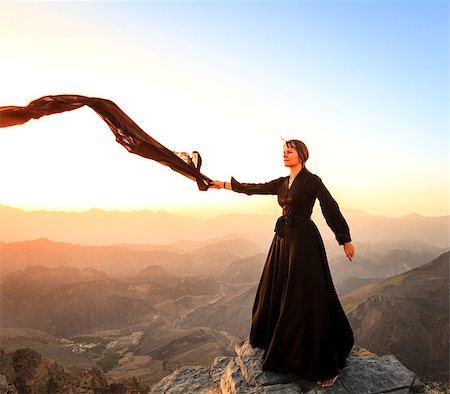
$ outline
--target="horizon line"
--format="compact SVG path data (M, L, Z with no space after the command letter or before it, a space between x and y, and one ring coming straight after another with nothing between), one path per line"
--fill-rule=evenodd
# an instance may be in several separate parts
M154 214L166 214L175 216L190 217L198 219L211 219L219 217L236 215L249 216L275 216L269 213L264 214L252 213L231 212L217 215L204 215L200 216L193 213L191 214L183 214L171 212L165 209L153 210L149 208L139 208L131 210L121 209L113 209L109 210L104 208L93 207L79 211L75 210L54 209L50 210L41 208L33 209L27 209L6 205L0 203L0 208L12 209L27 213L55 213L78 214L83 214L95 211L99 211L107 213L117 213L134 214L142 212L146 212ZM341 210L358 212L375 217L398 218L404 218L410 216L417 216L429 218L449 217L450 213L435 216L425 215L416 212L395 216L383 214L375 214L356 208L341 208ZM322 209L318 206L313 209L313 213Z

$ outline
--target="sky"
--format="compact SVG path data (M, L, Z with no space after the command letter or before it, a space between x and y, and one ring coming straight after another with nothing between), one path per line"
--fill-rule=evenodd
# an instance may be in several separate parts
M39 97L52 94L76 94L110 99L126 112L141 128L172 151L199 151L203 160L202 172L214 180L229 181L231 176L242 182L264 182L289 174L282 161L283 139L301 139L311 152L306 167L321 178L341 208L360 210L376 215L401 216L413 213L429 216L449 215L448 64L448 1L354 1L202 1L0 2L0 70L2 77L0 105L25 105ZM156 162L128 153L116 140L106 124L89 108L84 108L31 121L23 125L1 129L0 160L2 182L0 204L27 210L85 211L94 208L128 211L146 209L198 216L213 216L230 213L275 214L281 211L274 196L248 196L224 190L199 191L195 182Z

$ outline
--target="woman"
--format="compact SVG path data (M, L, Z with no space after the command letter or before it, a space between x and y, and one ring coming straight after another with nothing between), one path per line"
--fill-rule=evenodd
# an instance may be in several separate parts
M351 242L349 228L337 204L319 177L306 169L305 163L309 156L308 149L302 141L290 140L285 143L283 153L285 166L290 168L290 176L276 179L266 183L240 183L232 177L230 182L213 181L210 187L219 189L223 188L246 194L270 194L278 196L278 202L282 209L282 215L277 221L274 235L258 287L252 312L252 324L250 334L250 342L252 346L264 349L263 360L263 369L296 374L307 380L315 381L324 388L334 384L338 376L338 371L347 365L346 360L354 343L353 333L336 293L329 270L327 258L322 238L315 224L310 218L316 198L319 200L323 215L350 262L355 254L355 249Z

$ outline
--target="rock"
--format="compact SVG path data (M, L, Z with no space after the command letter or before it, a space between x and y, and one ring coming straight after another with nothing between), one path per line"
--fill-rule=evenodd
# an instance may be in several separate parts
M303 379L296 375L262 370L262 361L263 349L252 348L247 338L240 346L235 347L236 357L217 357L210 368L202 367L184 367L177 370L152 387L151 394L166 393L170 394L181 393L188 393L255 394L318 394L322 393L337 394L350 394L393 393L397 394L418 393L425 393L425 386L416 378L415 374L404 366L392 355L379 356L357 346L353 348L348 360L347 367L341 370L338 379L332 387L323 388L312 382Z
M262 349L254 348L250 345L249 341L245 341L241 346L236 346L235 351L238 357L236 357L236 362L239 366L244 377L247 383L254 386L265 386L295 382L299 380L298 376L291 374L284 374L268 371L262 371L262 359L263 351Z
M223 356L221 357L217 357L214 361L210 368L210 374L211 380L214 386L219 386L221 378L225 371L225 370L232 359L232 357L227 356Z
M31 349L19 349L11 353L7 353L0 349L0 394L27 393L35 394L46 393L85 394L103 393L132 394L142 392L136 383L128 385L118 382L109 382L98 368L94 368L88 371L78 372L74 372L67 370L53 361L43 356L39 353Z
M0 394L18 394L18 392L16 388L13 384L8 383L6 378L5 376L0 374Z
M245 393L247 392L248 384L245 379L240 368L237 364L233 358L227 366L221 378L220 383L220 392L223 393L230 394Z
M375 356L360 357L350 356L348 359L348 366L341 371L339 379L350 393L374 392L388 392L405 389L410 390L414 382L415 377L414 373L409 370L392 355L379 357Z
M150 393L153 394L204 394L215 393L217 392L214 387L210 378L209 368L201 366L187 366L175 370L151 388Z

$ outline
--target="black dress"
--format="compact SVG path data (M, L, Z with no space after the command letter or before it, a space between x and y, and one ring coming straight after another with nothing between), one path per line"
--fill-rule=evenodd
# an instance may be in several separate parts
M278 201L283 210L283 215L278 219L275 229L275 234L269 251L258 287L253 308L250 341L252 346L264 349L263 362L263 369L296 374L305 379L313 381L330 379L337 375L339 370L347 365L346 360L354 343L353 332L336 293L330 272L322 238L315 224L310 218L316 198L320 201L321 211L340 245L351 241L349 228L337 204L319 177L303 167L294 180L290 188L288 186L289 177L282 177L266 183L240 183L232 177L231 184L234 191L249 194L270 194L278 196Z

